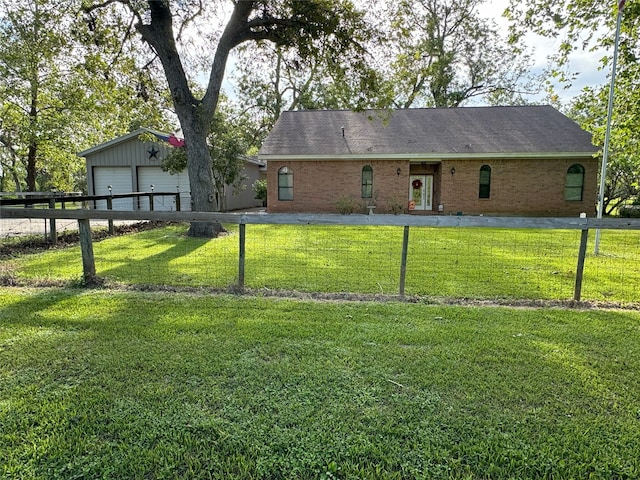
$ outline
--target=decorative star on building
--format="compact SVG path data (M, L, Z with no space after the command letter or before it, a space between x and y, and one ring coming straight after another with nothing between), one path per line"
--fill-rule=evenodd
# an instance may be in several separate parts
M147 152L149 156L149 159L158 159L158 155L160 152L156 147L154 144L153 146L149 148Z

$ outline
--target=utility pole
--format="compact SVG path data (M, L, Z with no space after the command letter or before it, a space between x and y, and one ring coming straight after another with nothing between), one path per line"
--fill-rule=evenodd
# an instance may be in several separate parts
M597 218L601 219L603 215L604 205L604 196L606 180L607 167L611 128L611 121L613 108L615 80L620 32L621 22L624 6L626 0L619 0L617 18L612 69L609 93L607 119L601 173L599 195L598 199L599 201L597 213ZM599 255L599 250L601 229L596 229L594 254Z

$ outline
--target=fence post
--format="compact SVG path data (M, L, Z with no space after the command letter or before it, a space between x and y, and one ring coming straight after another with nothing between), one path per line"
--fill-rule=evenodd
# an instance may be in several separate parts
M245 273L245 250L246 228L246 223L239 223L239 256L238 279L238 288L242 290L244 289Z
M114 233L114 223L112 219L108 219L108 228L109 234L113 235ZM113 201L112 196L110 196L106 198L107 210L112 210L112 205Z
M400 296L404 296L405 286L406 270L408 249L409 233L409 225L404 226L404 230L401 261L400 278L400 283L399 292Z
M181 211L181 206L180 193L179 191L175 194L176 210L177 211Z
M49 242L54 245L58 242L57 241L56 219L52 218L49 220L50 227ZM55 198L50 198L49 201L49 209L55 209Z
M79 235L83 267L83 279L84 285L91 285L95 284L97 279L96 274L95 264L91 234L90 223L89 219L78 219Z
M151 193L147 196L149 197L149 209L150 211L154 211L154 195L155 194Z
M574 301L580 301L581 297L581 292L583 279L583 275L587 246L588 235L589 229L583 229L581 234L581 238L578 256L575 285L574 290Z

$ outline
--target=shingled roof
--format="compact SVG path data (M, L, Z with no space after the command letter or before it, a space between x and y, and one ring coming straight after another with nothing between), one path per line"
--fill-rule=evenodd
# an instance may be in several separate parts
M453 157L484 155L509 156L583 156L593 154L596 150L591 141L591 135L551 106L510 106L506 107L483 107L408 109L389 111L308 110L284 112L263 144L259 154L260 158L278 157L345 158L364 156Z

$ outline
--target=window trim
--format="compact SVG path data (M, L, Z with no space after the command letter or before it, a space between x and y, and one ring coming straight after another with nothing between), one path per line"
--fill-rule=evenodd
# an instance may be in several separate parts
M480 167L479 174L479 188L478 199L491 199L491 179L492 169L490 165L485 164ZM484 176L485 177L483 180L483 173L486 172Z
M580 202L584 200L585 167L581 164L573 164L566 171L564 191L564 200L568 202ZM569 183L570 175L577 176L575 175L580 175L579 185L570 185ZM574 192L574 196L570 194ZM575 195L575 193L579 193L579 195ZM570 171L572 170L579 170L577 171Z
M362 167L361 174L361 198L366 199L373 199L373 169L370 165L366 165ZM366 173L369 178L364 178Z
M294 188L293 171L289 166L284 166L279 168L277 176L278 184L277 186L278 190L278 201L293 201L294 197ZM286 178L285 185L281 185L281 180L285 180ZM288 192L287 196L284 192Z

